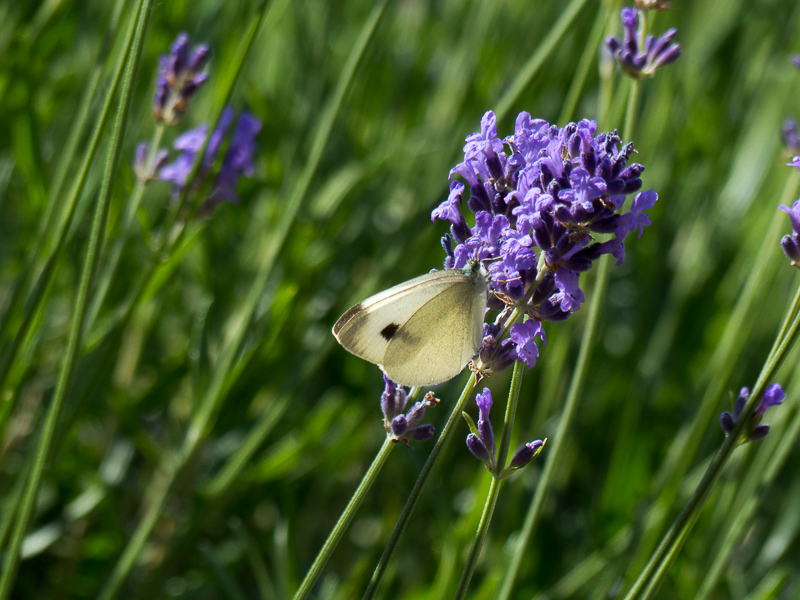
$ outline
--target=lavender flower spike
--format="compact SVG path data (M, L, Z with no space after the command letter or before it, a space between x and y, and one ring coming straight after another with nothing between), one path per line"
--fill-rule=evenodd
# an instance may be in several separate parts
M603 254L612 254L620 264L625 258L624 245L633 231L641 235L651 222L647 212L659 199L654 190L642 191L643 166L630 160L635 153L633 143L623 143L617 132L598 132L595 121L585 120L559 127L523 112L517 116L513 136L499 136L496 116L489 110L481 120L480 131L466 137L464 160L451 169L453 180L447 198L432 213L432 218L447 221L451 232L443 239L446 269L462 269L470 259L482 261L488 273L490 290L487 307L499 312L493 322L485 323L480 354L481 374L499 371L520 360L532 368L545 341L544 321L561 321L570 317L585 302L579 279ZM477 426L471 428L477 439L470 441L474 453L480 441L491 455L494 450L487 433L481 434ZM509 322L513 315L528 317L522 322Z
M794 118L787 118L784 122L782 129L782 135L784 144L789 153L796 154L800 153L800 129L797 122Z
M771 384L767 388L761 401L750 418L739 439L739 444L762 439L769 433L769 425L761 423L763 416L769 408L780 405L786 396L779 384ZM720 416L720 425L725 433L726 437L732 432L742 413L750 395L749 388L742 387L735 403L733 412L725 411Z
M607 48L620 65L624 72L634 79L645 77L653 77L657 69L672 63L678 59L681 53L681 47L672 41L677 33L675 29L670 29L657 39L650 35L642 38L642 34L639 30L639 20L637 10L624 7L621 11L621 18L625 31L623 41L615 36L609 36L605 43Z
M393 442L400 442L409 447L409 441L422 441L432 438L435 432L433 425L427 424L420 424L425 415L426 409L437 405L439 400L435 398L433 392L428 392L422 401L416 402L406 414L401 413L407 400L406 390L384 376L386 387L381 399L381 406L384 413L384 426L388 435Z
M253 156L257 148L256 137L261 128L260 120L244 110L240 115L229 141L226 152L212 182L212 187L201 208L202 212L208 212L225 199L233 204L238 202L236 187L242 176L252 176L254 172ZM204 144L207 135L208 125L204 124L196 128L188 131L177 138L172 146L181 153L175 161L162 167L159 173L161 180L172 182L175 193L179 193L188 183L188 179L196 156ZM194 187L198 188L202 181L212 174L220 150L226 138L235 114L231 108L226 108L220 117L218 125L209 139Z
M201 72L208 59L209 53L209 46L204 44L196 46L190 55L188 34L182 33L177 37L168 54L161 55L159 62L159 68L153 110L157 121L170 125L177 124L183 114L188 108L189 100L204 83L207 79L207 74Z

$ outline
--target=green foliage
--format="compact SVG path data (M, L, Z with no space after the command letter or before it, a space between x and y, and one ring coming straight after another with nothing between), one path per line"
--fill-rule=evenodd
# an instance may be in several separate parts
M519 110L555 123L561 117L583 55L590 66L571 119L598 118L601 129L623 129L628 83L616 69L608 79L592 32L621 33L616 4L587 1L517 97L509 92L566 9L560 2L390 1L361 53L372 3L273 0L262 15L260 4L204 1L154 3L133 88L89 310L21 551L12 598L287 598L295 591L383 442L380 372L336 346L329 328L354 301L443 264L443 223L430 223L430 211L447 195L449 171L486 110L506 106L497 127L508 136ZM647 24L654 34L676 26L683 57L642 84L634 138L646 188L660 194L644 236L628 244L625 264L612 270L587 381L510 597L601 598L626 593L692 491L724 437L716 421L740 386L754 386L799 280L778 246L790 220L776 208L797 198L797 173L787 167L779 133L785 116L800 116L800 75L789 62L800 30L800 6L784 1L676 0ZM106 125L51 272L45 271L119 59L135 2L85 4L67 1L0 3L0 365L0 549L7 556L27 480L65 355L105 165L112 148L111 125ZM797 358L793 352L776 378L788 393L783 407L767 414L773 431L765 440L737 449L655 597L788 598L798 595L798 474L786 467L798 461ZM162 148L188 128L213 120L226 102L262 119L255 176L239 185L240 204L223 203L208 217L184 221L163 181L139 189L133 167L135 146L157 132L151 112L157 62L181 30L211 47L208 83L195 95L182 123L163 132ZM459 416L455 437L436 466L378 592L379 598L448 598L455 592L492 478L462 443L469 429ZM583 309L567 322L545 324L548 344L522 383L511 450L533 438L551 438L538 459L505 481L470 588L470 598L497 598L558 425L587 312ZM431 448L432 440L394 448L332 555L312 596L320 598L360 598ZM440 432L467 376L436 387L440 405L426 414ZM483 381L501 399L510 386L511 369ZM138 192L142 201L128 220L125 213ZM40 304L33 303L37 281L44 281Z

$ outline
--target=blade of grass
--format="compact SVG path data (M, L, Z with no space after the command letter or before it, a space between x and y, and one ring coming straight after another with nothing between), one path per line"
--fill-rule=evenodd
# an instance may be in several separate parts
M126 46L121 62L125 67L119 104L100 194L96 206L89 243L87 248L66 351L53 398L49 407L36 449L35 459L30 473L11 540L5 557L0 585L0 600L8 598L14 581L19 559L19 552L35 502L53 436L77 355L80 348L83 331L83 324L89 293L99 257L118 160L124 137L124 128L129 108L132 83L139 61L149 15L149 0L139 0L128 34Z

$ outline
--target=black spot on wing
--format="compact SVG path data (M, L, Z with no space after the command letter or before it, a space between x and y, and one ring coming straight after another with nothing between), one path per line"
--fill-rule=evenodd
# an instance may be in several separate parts
M391 323L383 328L380 333L383 338L388 341L392 339L401 326L395 323Z
M339 332L344 326L352 317L363 309L362 303L358 303L347 311L336 323L333 328L333 334L337 336Z

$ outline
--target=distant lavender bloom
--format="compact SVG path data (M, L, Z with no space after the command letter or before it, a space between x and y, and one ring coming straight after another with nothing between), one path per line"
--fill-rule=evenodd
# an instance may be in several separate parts
M769 408L780 405L786 396L779 384L771 384L767 388L761 401L751 417L750 422L743 432L739 444L762 439L769 433L769 425L761 423L763 416ZM749 398L750 393L748 388L742 387L735 404L733 413L726 411L720 415L720 425L727 436L731 433L740 417Z
M784 122L782 129L782 135L784 144L787 150L793 154L800 154L800 130L797 121L793 118L787 118Z
M213 187L203 206L204 211L224 200L234 203L238 202L236 187L242 175L250 177L254 174L253 156L257 148L256 137L261 128L261 121L250 113L243 111L240 115L229 140L227 149L213 183ZM175 161L162 167L158 173L161 179L172 183L176 192L180 192L187 184L195 158L205 142L208 128L208 124L204 124L186 132L176 139L172 147L181 152ZM196 181L200 182L211 173L230 128L234 114L233 109L227 108L221 114L218 125L208 141Z
M671 28L656 40L653 35L648 35L642 40L642 33L638 30L639 20L637 10L624 7L621 11L621 18L625 31L623 41L612 35L606 39L606 46L625 72L630 76L636 79L643 77L653 77L657 69L672 63L678 59L681 53L680 45L672 43L677 31Z
M143 142L137 145L135 156L134 171L141 182L146 183L155 179L157 173L166 161L168 157L168 152L164 149L159 149L153 157L152 164L148 164L149 145Z
M796 68L800 69L800 55L794 55L790 58L793 64Z
M468 136L464 146L465 160L451 169L451 176L458 175L464 180L451 183L449 196L432 212L432 219L448 220L451 234L443 239L446 268L462 268L471 257L483 260L491 279L490 309L502 310L493 323L486 323L480 357L486 371L500 371L519 359L532 367L539 354L538 342L545 343L542 321L560 321L569 317L585 300L579 285L580 274L590 269L594 261L604 254L613 254L619 265L624 259L624 241L630 232L641 232L651 223L645 211L653 207L658 197L654 191L641 192L643 165L628 162L635 152L632 142L624 145L616 132L598 133L596 122L585 120L560 128L523 112L517 117L514 135L502 140L498 137L495 114L489 111L481 119L481 131ZM527 314L529 320L504 327L514 310ZM628 195L634 195L629 213L622 210ZM463 214L474 212L474 226L469 225ZM594 240L597 234L611 236L605 241Z
M189 100L204 83L207 79L208 74L201 72L209 57L209 47L205 44L197 45L190 53L188 34L180 33L174 42L169 53L159 56L159 71L154 99L154 113L157 120L168 125L175 125L188 107Z
M789 214L793 231L792 235L786 235L781 240L781 245L787 257L791 260L793 265L800 268L800 200L796 200L790 209L787 205L780 205L778 209Z

